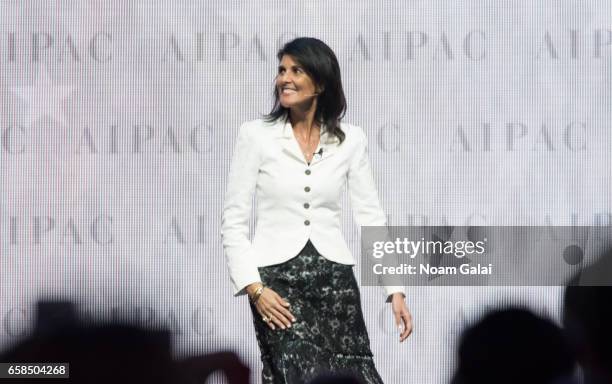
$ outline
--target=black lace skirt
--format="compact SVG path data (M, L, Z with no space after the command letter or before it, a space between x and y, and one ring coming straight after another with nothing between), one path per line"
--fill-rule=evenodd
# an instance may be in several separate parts
M329 373L350 374L368 384L378 384L382 382L374 364L361 308L359 289L353 273L352 266L332 262L321 256L309 240L303 250L295 257L285 263L259 268L263 283L274 290L291 304L290 310L297 319L291 328L271 330L251 304L256 334L263 364L262 383L306 383L321 373Z

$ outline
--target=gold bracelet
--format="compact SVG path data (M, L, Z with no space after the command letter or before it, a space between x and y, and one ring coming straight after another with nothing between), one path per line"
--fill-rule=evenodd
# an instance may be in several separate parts
M263 284L262 286L258 287L251 298L250 298L252 303L256 303L259 299L263 291L264 287Z

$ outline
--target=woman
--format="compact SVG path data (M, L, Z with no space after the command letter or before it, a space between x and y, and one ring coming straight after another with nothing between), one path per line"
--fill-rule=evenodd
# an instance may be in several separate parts
M380 205L367 155L366 138L361 128L340 122L346 109L338 62L332 50L321 41L313 38L298 38L284 45L277 55L280 62L274 92L275 106L266 119L247 122L241 126L230 171L222 222L223 243L235 295L248 294L258 342L262 354L264 383L295 383L306 382L322 372L349 372L367 383L383 383L374 365L361 309L359 292L352 268L354 261L340 230L340 200L343 189L347 185L356 222L360 225L381 226L387 222ZM405 305L403 287L385 287L400 334L400 341L404 341L412 331L411 315ZM248 238L253 195L257 195L256 226L253 241Z

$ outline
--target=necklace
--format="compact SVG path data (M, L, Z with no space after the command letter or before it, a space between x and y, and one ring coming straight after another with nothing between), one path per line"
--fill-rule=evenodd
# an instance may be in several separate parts
M314 150L316 149L316 142L315 144L315 148L313 148L312 143L311 134L312 136L312 129L309 133L308 137L298 139L298 143L299 143L303 154L308 162L312 159ZM315 137L316 139L316 134Z

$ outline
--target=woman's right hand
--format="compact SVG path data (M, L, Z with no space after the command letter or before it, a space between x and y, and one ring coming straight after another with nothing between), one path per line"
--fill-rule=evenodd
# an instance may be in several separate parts
M258 312L262 317L262 318L273 331L277 327L283 329L290 328L292 323L297 320L289 310L290 304L286 301L272 289L268 287L264 287L262 293L254 304ZM252 283L246 289L250 298L258 288L263 285L260 283Z

